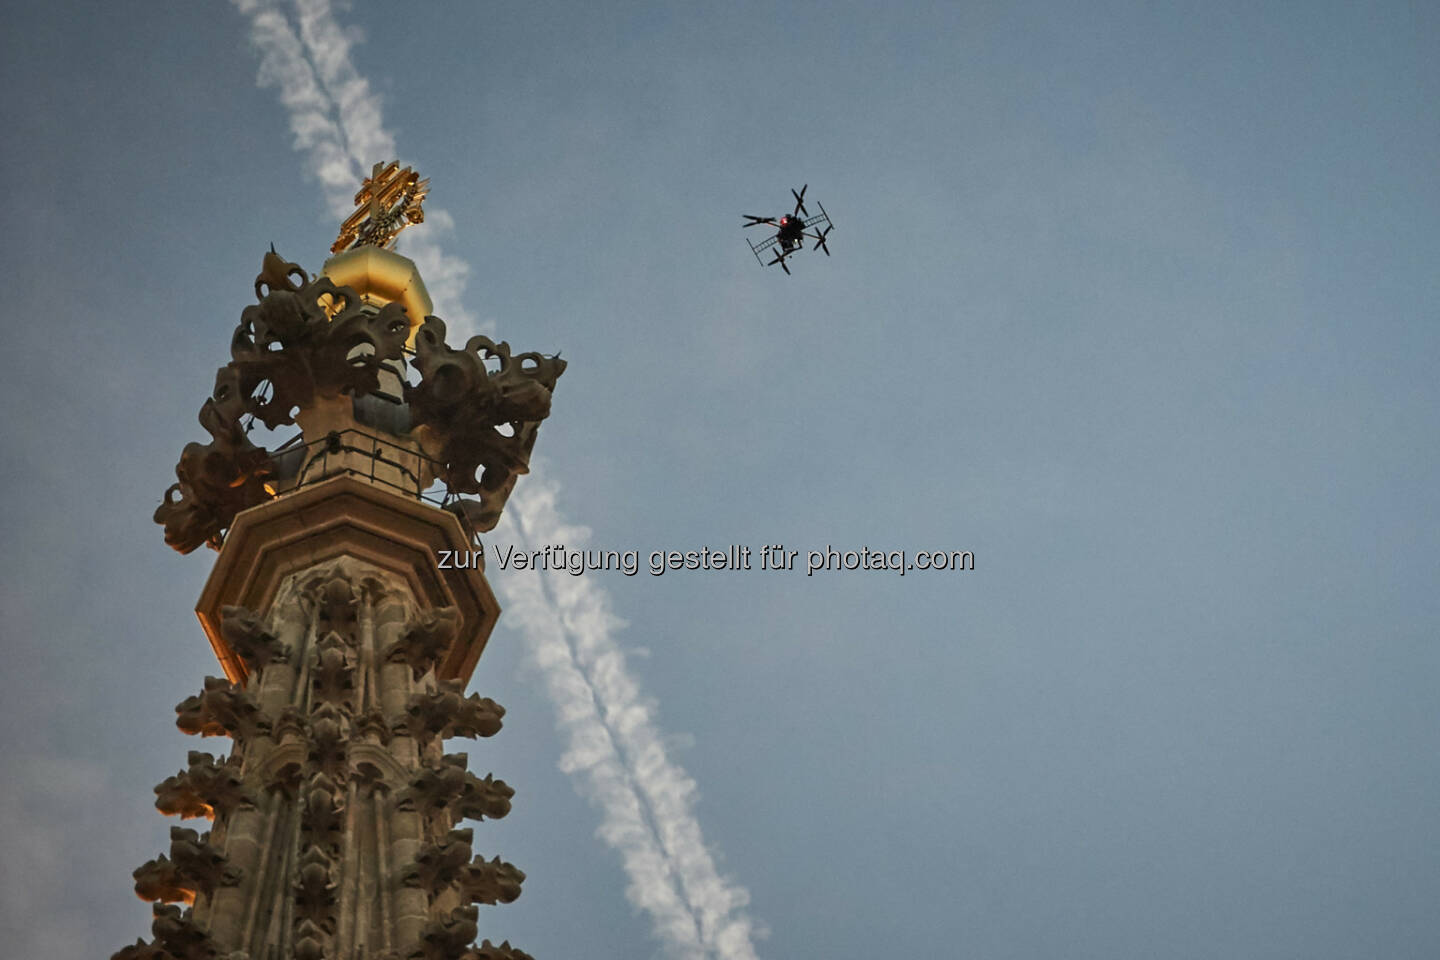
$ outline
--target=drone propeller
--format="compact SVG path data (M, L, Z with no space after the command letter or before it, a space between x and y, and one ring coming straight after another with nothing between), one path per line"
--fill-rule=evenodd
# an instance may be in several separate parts
M808 188L808 183L802 186L801 191L797 193L792 189L791 191L796 201L796 213L808 216L808 212L805 207L803 201L804 195Z
M771 225L777 225L774 217L761 217L750 215L741 215L752 222L744 224L742 228L747 228L751 226L764 224Z
M782 266L782 270L788 275L792 274L785 262L787 254L784 250L776 255L775 259L766 265L773 265L777 263Z
M833 225L828 227L822 232L818 232L814 235L816 239L816 243L812 250L824 250L827 256L831 256L826 243L826 235L833 229Z

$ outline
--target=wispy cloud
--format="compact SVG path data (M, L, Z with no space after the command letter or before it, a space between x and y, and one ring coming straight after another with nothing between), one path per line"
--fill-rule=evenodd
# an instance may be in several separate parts
M340 29L327 2L299 0L294 24L275 0L231 0L250 19L250 38L260 57L258 84L275 88L289 117L295 149L305 155L307 167L321 183L328 212L340 221L354 210L354 193L375 162L400 157L393 136L383 128L381 102L353 66L350 51L359 34ZM426 223L402 234L401 245L421 271L435 308L458 340L486 330L465 306L462 297L469 272L468 264L442 250L439 239L453 230L453 220L443 208L431 206L426 209Z
M597 800L606 819L600 834L628 858L633 848L647 864L656 843L666 870L665 897L654 897L632 870L631 900L653 913L657 931L669 944L689 945L664 931L693 932L706 956L743 960L755 959L752 922L743 911L749 896L738 884L720 877L693 810L697 792L695 783L668 755L650 703L643 696L614 634L625 624L613 613L608 595L591 579L566 575L546 578L537 573L507 580L506 599L539 658L543 645L547 682L570 742L561 767L589 778L591 797L612 797L615 803ZM535 548L555 543L583 549L590 531L566 522L557 509L557 487L539 468L511 500L500 532ZM686 925L647 904L653 898L666 908L677 886L686 909ZM611 766L616 753L623 758L625 782L615 781ZM655 891L660 891L659 877L647 874ZM642 816L638 824L631 817L632 807Z
M622 626L603 591L591 581L567 576L545 580L534 573L502 580L509 617L518 624L542 673L567 745L559 765L601 812L600 838L619 853L629 880L627 898L651 917L654 933L673 957L754 960L754 926L744 911L749 896L741 886L720 876L694 813L696 784L668 755L651 706L628 668L614 632ZM251 35L261 57L259 83L276 87L290 118L296 146L323 187L331 214L346 216L359 174L373 161L397 156L393 137L384 130L381 103L354 66L350 51L358 35L337 25L329 0L296 0L294 24L274 1L232 0L251 20ZM457 332L478 326L460 303L468 271L463 261L442 252L438 235L454 224L439 210L427 212L429 230L408 232L406 252L418 263L440 312ZM565 522L557 509L555 484L529 477L510 499L504 528L520 545L582 544L589 532Z

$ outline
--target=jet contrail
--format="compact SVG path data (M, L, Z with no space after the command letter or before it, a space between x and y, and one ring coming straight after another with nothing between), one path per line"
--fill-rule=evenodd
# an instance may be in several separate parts
M661 733L613 634L620 625L603 590L583 577L555 577L533 571L501 581L509 613L525 636L531 657L541 670L567 747L559 765L601 812L600 838L619 853L629 880L626 897L651 917L654 932L671 956L692 960L757 960L752 941L758 935L745 911L749 895L740 885L719 876L693 811L696 789L693 780L667 756ZM273 0L231 0L250 19L252 39L260 55L259 84L277 87L296 143L323 188L332 215L347 216L359 177L373 161L397 156L393 137L384 129L379 101L350 57L351 35L336 24L328 0L296 0L295 26ZM530 477L510 499L503 525L518 545L581 544L589 532L565 523L556 508L556 486ZM476 332L476 322L459 304L468 270L463 262L444 254L434 240L408 236L407 252L418 263L441 313L454 321L452 329ZM452 222L443 211L427 211L427 221L443 229Z

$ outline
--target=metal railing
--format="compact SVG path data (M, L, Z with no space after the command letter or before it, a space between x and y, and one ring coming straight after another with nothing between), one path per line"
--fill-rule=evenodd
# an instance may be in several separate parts
M422 488L422 472L432 478L441 475L444 464L412 446L355 427L329 433L313 441L304 442L303 434L299 434L270 453L277 470L276 496L280 497L339 476L350 476L442 509L462 498L448 486L435 479ZM481 538L463 511L448 511L456 516L472 545L479 545Z

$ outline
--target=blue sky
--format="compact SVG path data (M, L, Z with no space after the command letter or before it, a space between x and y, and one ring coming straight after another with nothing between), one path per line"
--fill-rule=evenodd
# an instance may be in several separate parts
M1428 4L575 4L357 3L335 10L399 148L455 225L425 227L470 272L463 298L436 311L570 361L540 439L537 475L559 484L557 507L599 547L648 551L734 544L973 550L974 573L587 575L629 626L617 633L675 760L699 786L695 813L722 873L748 892L761 957L1433 957L1440 949L1440 778L1437 428L1440 15ZM3 649L0 926L18 953L107 956L147 930L128 875L168 843L149 791L203 744L173 729L173 706L218 670L192 612L212 555L173 555L150 518L209 390L268 244L315 271L338 225L273 87L260 87L245 16L217 3L11 5L2 64L9 303L4 376ZM529 874L521 900L482 915L482 934L544 957L657 955L649 920L626 901L619 858L594 835L601 818L556 764L565 749L541 673L504 617L471 686L507 706L506 729L470 757L517 788L512 816L476 829L476 851L501 854ZM778 212L802 182L835 219L831 259L806 252L789 278L754 263L738 215Z

